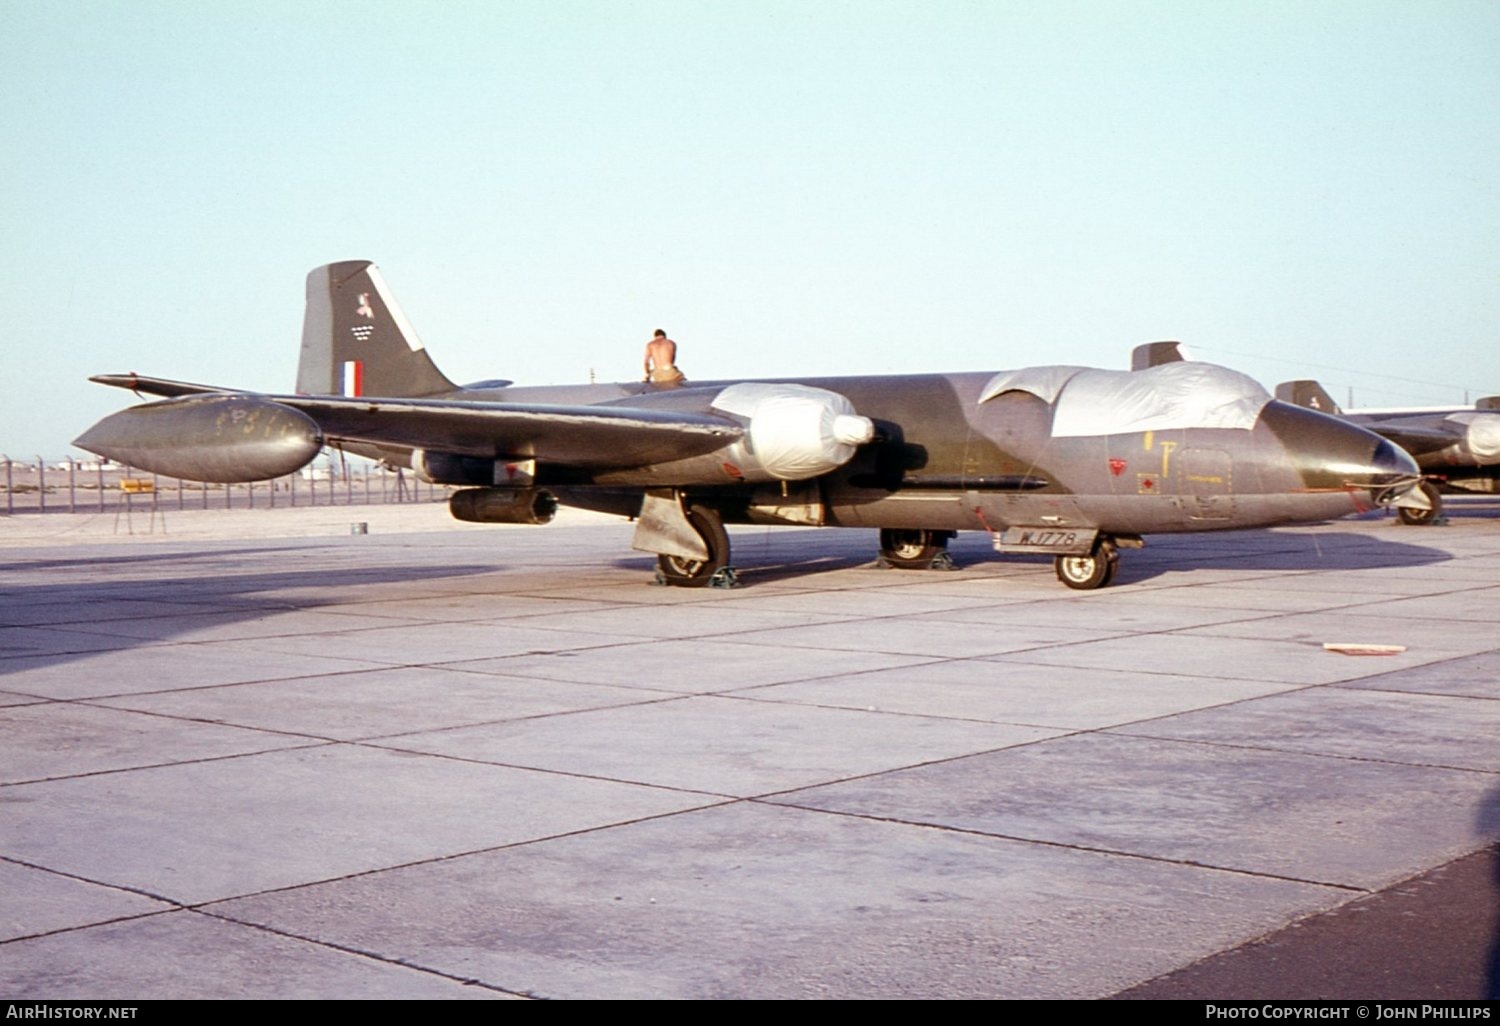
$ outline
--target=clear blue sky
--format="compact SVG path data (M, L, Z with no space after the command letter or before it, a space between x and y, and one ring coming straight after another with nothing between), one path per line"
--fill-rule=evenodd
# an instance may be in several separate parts
M1443 0L1331 2L721 2L44 2L0 0L0 452L64 456L71 438L132 396L86 382L88 373L130 371L279 392L293 386L306 271L334 259L376 260L439 365L457 381L503 376L525 384L635 377L649 330L666 326L693 378L1000 369L1044 362L1123 366L1133 344L1168 337L1265 382L1312 375L1360 405L1449 402L1500 392L1500 3Z

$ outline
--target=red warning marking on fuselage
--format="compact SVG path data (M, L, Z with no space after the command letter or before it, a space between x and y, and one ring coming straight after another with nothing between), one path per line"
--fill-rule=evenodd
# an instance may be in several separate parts
M1108 463L1112 476L1119 476L1123 473L1127 465L1126 460L1119 458L1109 458Z

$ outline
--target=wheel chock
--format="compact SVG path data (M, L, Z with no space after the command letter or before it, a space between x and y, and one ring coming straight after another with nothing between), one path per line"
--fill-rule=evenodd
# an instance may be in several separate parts
M707 587L719 589L730 589L740 587L741 583L738 579L736 570L730 566L723 566L710 577Z
M1390 525L1410 530L1414 528L1423 529L1433 527L1447 527L1452 525L1450 518L1445 514L1441 514L1422 524L1406 524L1397 517L1392 516L1389 520Z

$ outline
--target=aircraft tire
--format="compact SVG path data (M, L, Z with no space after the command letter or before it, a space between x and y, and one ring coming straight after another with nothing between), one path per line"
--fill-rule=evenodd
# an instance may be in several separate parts
M686 516L709 550L709 559L701 560L669 555L658 555L658 568L662 579L669 585L681 587L704 587L709 584L715 573L728 564L730 547L727 533L718 512L709 507L693 505L687 508Z
M880 534L880 555L890 566L903 569L930 569L934 559L946 550L949 537L948 532L913 529L881 529Z
M1440 492L1435 485L1428 481L1423 481L1419 486L1430 502L1432 508L1425 510L1398 508L1397 513L1401 523L1412 526L1425 526L1432 523L1442 515L1442 501Z
M1104 542L1090 555L1060 555L1054 558L1057 579L1067 587L1078 590L1093 590L1107 586L1113 580L1118 562L1118 555L1112 544Z

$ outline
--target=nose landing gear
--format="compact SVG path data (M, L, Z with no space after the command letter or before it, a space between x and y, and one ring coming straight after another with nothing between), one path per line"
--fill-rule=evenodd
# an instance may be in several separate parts
M1437 486L1430 481L1423 480L1418 487L1429 503L1426 509L1403 506L1397 506L1397 515L1402 524L1414 526L1422 526L1444 523L1442 498Z
M1091 553L1086 555L1068 554L1055 556L1055 570L1058 580L1069 588L1079 590L1094 590L1108 585L1114 577L1119 559L1118 548L1112 539L1101 538Z

